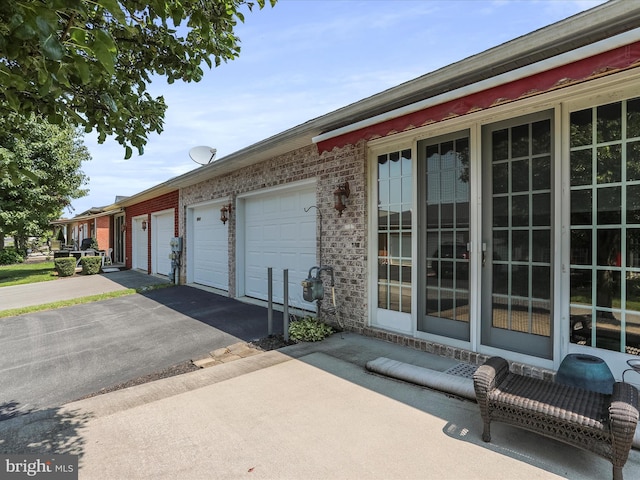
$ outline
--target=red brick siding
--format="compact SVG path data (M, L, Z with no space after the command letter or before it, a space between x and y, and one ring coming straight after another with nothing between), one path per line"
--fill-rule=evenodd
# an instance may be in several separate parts
M111 230L111 226L112 218L109 216L96 217L96 230L95 237L98 243L99 250L106 250L111 247L111 241L112 239L110 234Z
M152 232L151 217L152 213L170 209L174 209L174 235L178 237L179 213L179 190L167 194L156 197L125 208L125 218L127 235L126 236L126 249L125 247L126 257L125 264L127 268L132 268L132 218L146 215L148 227L146 231L148 248L147 251L147 273L151 273L151 230Z

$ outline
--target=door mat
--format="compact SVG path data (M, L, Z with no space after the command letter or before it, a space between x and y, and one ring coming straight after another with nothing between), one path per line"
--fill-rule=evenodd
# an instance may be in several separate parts
M118 268L114 267L110 267L108 268L103 268L102 271L104 273L109 273L118 272L121 270Z
M465 363L460 363L443 372L452 375L460 376L466 378L473 378L473 375L479 366Z

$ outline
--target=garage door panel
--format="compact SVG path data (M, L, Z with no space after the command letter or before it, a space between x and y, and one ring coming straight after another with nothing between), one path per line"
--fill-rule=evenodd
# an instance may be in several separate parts
M274 302L284 303L283 270L289 269L289 305L310 309L314 309L314 305L303 300L301 282L307 275L309 269L316 264L316 211L304 212L305 207L315 204L315 185L301 188L272 192L245 200L245 214L244 223L245 239L244 243L245 267L245 295L267 300L267 267L273 267L273 286Z

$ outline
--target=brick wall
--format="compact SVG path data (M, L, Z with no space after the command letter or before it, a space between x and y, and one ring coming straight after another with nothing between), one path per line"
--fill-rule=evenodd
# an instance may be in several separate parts
M174 235L178 237L179 213L179 193L176 189L176 191L150 199L125 208L125 214L126 230L128 233L126 236L126 255L125 264L127 268L132 268L132 222L132 218L146 215L147 224L148 226L146 231L148 248L147 249L147 273L151 273L151 235L153 227L151 223L151 215L152 213L174 208Z
M362 142L355 146L351 145L319 155L315 146L311 145L225 175L184 188L181 193L180 204L180 230L185 234L185 249L181 274L181 282L185 282L188 255L184 211L187 206L213 200L230 200L234 205L237 196L294 182L312 179L316 180L316 205L319 209L318 224L317 258L322 258L322 264L334 266L336 283L336 302L338 306L338 316L329 315L326 319L330 323L339 323L346 329L360 331L366 326L367 308L367 242L366 193L367 171L366 144ZM229 296L236 297L236 216L232 215L229 222ZM347 208L340 218L334 207L333 191L345 181L349 181L351 194L347 202ZM319 238L320 226L320 215L322 219L322 239ZM329 302L331 296L325 296Z
M95 237L98 243L99 250L106 250L111 247L112 239L110 234L111 230L110 226L112 221L112 216L102 216L96 218L96 230Z

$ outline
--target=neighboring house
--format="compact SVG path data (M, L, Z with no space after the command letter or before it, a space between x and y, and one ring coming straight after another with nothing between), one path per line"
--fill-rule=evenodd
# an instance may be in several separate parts
M120 214L120 209L116 206L92 208L70 219L61 219L51 222L56 232L61 228L65 239L65 244L75 248L79 248L85 238L95 238L98 243L99 249L107 251L109 248L113 248L116 239L113 233L114 217Z
M170 250L170 240L178 235L178 203L179 193L177 189L167 189L160 185L147 191L131 196L117 204L124 209L125 215L124 229L126 234L124 263L126 267L141 270L147 273L168 276L171 269Z
M634 1L608 3L310 121L171 180L126 201L127 231L137 232L154 223L153 212L173 213L184 241L180 281L214 287L232 297L267 299L267 268L273 268L275 300L283 303L282 270L289 269L289 304L311 311L317 306L303 300L301 283L313 266L326 265L335 269L337 319L345 329L464 359L494 354L538 368L555 370L567 353L589 352L605 359L618 379L627 361L640 353L640 9ZM147 230L147 262L153 262L153 238ZM127 265L161 273L141 260ZM138 248L138 241L127 235L127 248ZM334 208L337 195L346 206L343 212ZM152 198L163 198L168 203L152 207ZM349 196L340 197L348 183Z

